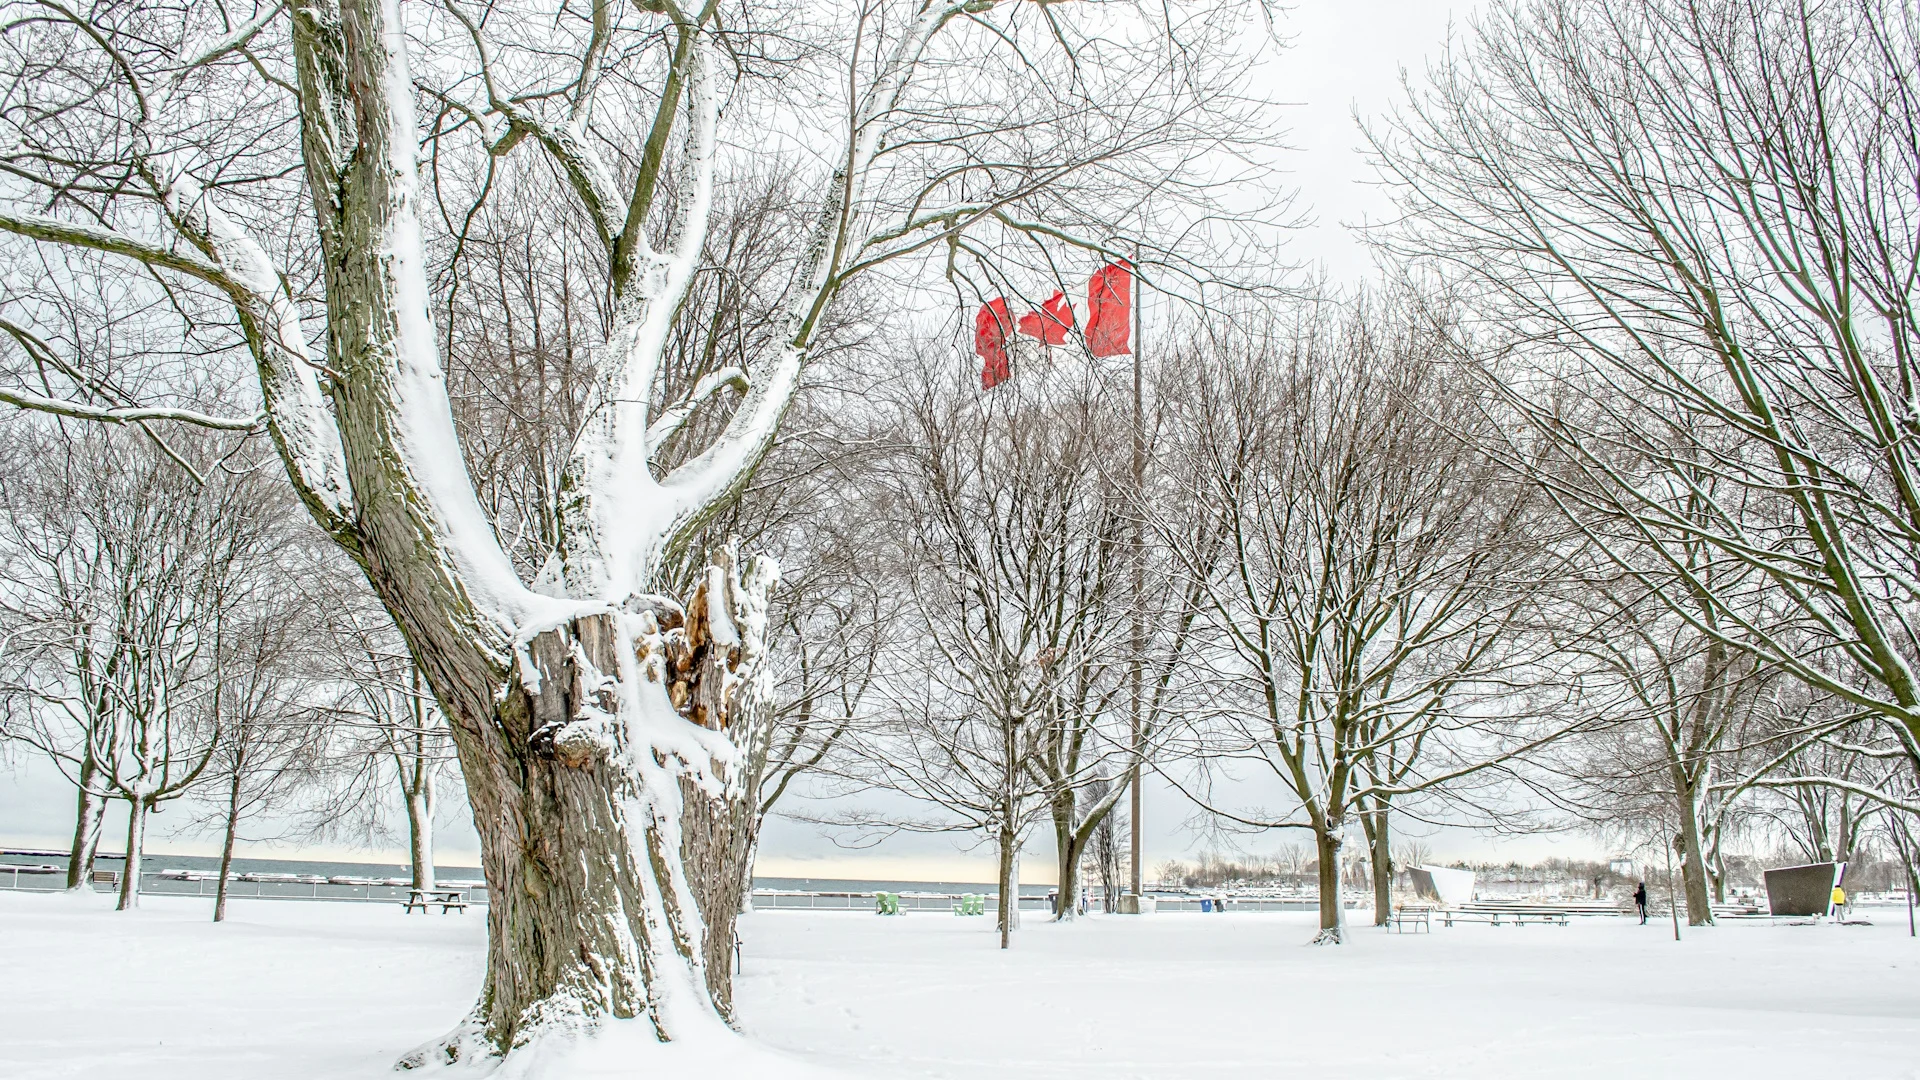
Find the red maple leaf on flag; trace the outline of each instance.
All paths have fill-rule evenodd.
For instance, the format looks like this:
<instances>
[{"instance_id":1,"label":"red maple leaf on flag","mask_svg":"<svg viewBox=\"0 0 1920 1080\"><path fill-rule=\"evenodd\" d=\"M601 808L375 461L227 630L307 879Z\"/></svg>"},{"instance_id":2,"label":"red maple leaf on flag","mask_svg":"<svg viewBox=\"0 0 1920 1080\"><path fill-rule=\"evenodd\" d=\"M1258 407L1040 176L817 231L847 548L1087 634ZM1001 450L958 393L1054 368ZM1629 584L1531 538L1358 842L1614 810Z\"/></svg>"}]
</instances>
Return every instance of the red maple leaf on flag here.
<instances>
[{"instance_id":1,"label":"red maple leaf on flag","mask_svg":"<svg viewBox=\"0 0 1920 1080\"><path fill-rule=\"evenodd\" d=\"M1088 284L1088 319L1086 335L1089 350L1094 357L1128 355L1130 351L1132 269L1129 263L1121 261L1104 266L1091 277Z\"/></svg>"},{"instance_id":2,"label":"red maple leaf on flag","mask_svg":"<svg viewBox=\"0 0 1920 1080\"><path fill-rule=\"evenodd\" d=\"M983 389L991 389L1010 378L1010 360L1007 347L1009 332L1012 323L1004 297L998 297L989 302L981 304L976 314L974 350L982 360L981 383Z\"/></svg>"},{"instance_id":3,"label":"red maple leaf on flag","mask_svg":"<svg viewBox=\"0 0 1920 1080\"><path fill-rule=\"evenodd\" d=\"M1053 296L1043 303L1038 311L1030 311L1019 318L1018 333L1041 340L1045 345L1052 346L1066 343L1069 333L1075 325L1074 312L1063 292L1056 291Z\"/></svg>"}]
</instances>

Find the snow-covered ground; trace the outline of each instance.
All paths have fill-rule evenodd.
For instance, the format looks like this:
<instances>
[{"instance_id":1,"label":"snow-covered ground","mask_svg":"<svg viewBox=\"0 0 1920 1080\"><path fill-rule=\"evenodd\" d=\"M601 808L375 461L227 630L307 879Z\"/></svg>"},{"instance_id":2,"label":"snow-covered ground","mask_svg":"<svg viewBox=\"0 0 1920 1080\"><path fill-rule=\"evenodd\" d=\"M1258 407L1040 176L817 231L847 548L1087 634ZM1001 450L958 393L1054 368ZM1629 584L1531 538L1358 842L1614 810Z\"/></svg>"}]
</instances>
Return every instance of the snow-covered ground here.
<instances>
[{"instance_id":1,"label":"snow-covered ground","mask_svg":"<svg viewBox=\"0 0 1920 1080\"><path fill-rule=\"evenodd\" d=\"M1672 941L1668 925L1590 918L1567 928L1462 926L1407 937L1360 928L1353 946L1309 948L1310 914L1160 915L1056 927L1032 919L1009 954L998 953L987 921L923 913L893 919L854 913L760 912L742 921L747 956L738 994L746 1032L780 1054L728 1069L724 1056L685 1059L688 1076L775 1075L781 1061L870 1078L1051 1078L1494 1077L1826 1076L1920 1078L1920 944L1908 937L1904 914L1884 908L1871 926L1729 924ZM396 905L237 901L227 925L205 923L208 902L154 898L130 917L90 901L0 892L0 1076L19 1078L138 1076L150 1080L241 1080L386 1076L399 1054L452 1028L469 1007L483 968L483 917L403 915ZM633 1074L673 1078L674 1059L658 1059Z\"/></svg>"}]
</instances>

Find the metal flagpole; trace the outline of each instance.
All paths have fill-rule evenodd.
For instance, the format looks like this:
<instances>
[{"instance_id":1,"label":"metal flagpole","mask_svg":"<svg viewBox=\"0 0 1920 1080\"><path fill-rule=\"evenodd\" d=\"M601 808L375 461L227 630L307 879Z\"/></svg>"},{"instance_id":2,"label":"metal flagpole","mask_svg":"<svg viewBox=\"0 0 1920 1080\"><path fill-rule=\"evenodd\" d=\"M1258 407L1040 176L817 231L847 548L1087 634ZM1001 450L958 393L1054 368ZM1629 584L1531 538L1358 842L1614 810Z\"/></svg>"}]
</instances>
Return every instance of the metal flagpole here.
<instances>
[{"instance_id":1,"label":"metal flagpole","mask_svg":"<svg viewBox=\"0 0 1920 1080\"><path fill-rule=\"evenodd\" d=\"M1130 697L1130 724L1134 755L1131 783L1129 824L1131 863L1130 885L1136 914L1142 910L1143 868L1142 792L1144 766L1143 723L1143 660L1145 649L1144 583L1144 529L1140 504L1144 499L1145 454L1142 381L1142 313L1144 297L1136 247L1133 269L1133 389L1132 471L1136 502L1133 536Z\"/></svg>"}]
</instances>

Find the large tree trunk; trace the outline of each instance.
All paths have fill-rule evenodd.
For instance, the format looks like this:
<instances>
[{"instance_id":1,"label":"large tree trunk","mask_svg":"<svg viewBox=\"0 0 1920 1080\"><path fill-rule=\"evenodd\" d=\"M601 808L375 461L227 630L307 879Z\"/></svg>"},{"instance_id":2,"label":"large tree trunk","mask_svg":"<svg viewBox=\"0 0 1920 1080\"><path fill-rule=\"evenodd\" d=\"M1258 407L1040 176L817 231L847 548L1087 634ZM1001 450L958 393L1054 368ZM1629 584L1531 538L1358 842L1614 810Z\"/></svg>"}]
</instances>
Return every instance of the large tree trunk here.
<instances>
[{"instance_id":1,"label":"large tree trunk","mask_svg":"<svg viewBox=\"0 0 1920 1080\"><path fill-rule=\"evenodd\" d=\"M127 800L129 807L125 865L118 898L117 910L129 910L138 905L143 850L145 815L150 808L144 799L135 797Z\"/></svg>"},{"instance_id":2,"label":"large tree trunk","mask_svg":"<svg viewBox=\"0 0 1920 1080\"><path fill-rule=\"evenodd\" d=\"M644 372L629 396L599 401L557 496L562 523L558 583L566 597L528 590L497 540L464 467L445 386L421 232L414 88L397 0L300 1L290 5L303 120L303 152L325 265L330 406L351 506L309 484L309 506L362 566L448 719L468 791L488 890L488 976L477 1009L460 1031L402 1064L505 1052L546 1036L572 1037L611 1017L643 1021L661 1041L724 1028L732 1007L728 952L746 843L745 756L736 733L750 711L729 707L763 687L754 671L772 566L715 566L685 607L640 593L663 546L690 526L676 515L712 507L717 491L654 492L647 470ZM608 371L628 370L626 350L644 350L645 321L624 310L621 334L607 346ZM789 398L780 382L755 383L742 409L755 418ZM282 442L291 473L315 476L332 463L317 453L300 456ZM723 461L765 453L766 432L728 446ZM684 476L747 475L747 462Z\"/></svg>"},{"instance_id":3,"label":"large tree trunk","mask_svg":"<svg viewBox=\"0 0 1920 1080\"><path fill-rule=\"evenodd\" d=\"M416 779L406 794L406 801L409 831L412 888L420 890L430 890L436 887L435 870L433 859L433 799L430 779L423 781Z\"/></svg>"},{"instance_id":4,"label":"large tree trunk","mask_svg":"<svg viewBox=\"0 0 1920 1080\"><path fill-rule=\"evenodd\" d=\"M229 804L225 822L223 848L218 875L216 902L213 914L213 921L220 922L225 918L232 859L236 838L242 790L242 769L236 766L230 781Z\"/></svg>"},{"instance_id":5,"label":"large tree trunk","mask_svg":"<svg viewBox=\"0 0 1920 1080\"><path fill-rule=\"evenodd\" d=\"M746 845L746 853L741 863L739 889L740 902L737 912L742 915L751 914L754 910L752 893L754 874L761 828L764 822L756 811L751 827L752 831Z\"/></svg>"},{"instance_id":6,"label":"large tree trunk","mask_svg":"<svg viewBox=\"0 0 1920 1080\"><path fill-rule=\"evenodd\" d=\"M480 1017L489 1043L502 1050L523 1043L549 1024L569 1026L606 1017L646 1019L663 1040L698 1012L682 999L711 990L702 967L707 947L682 852L683 770L726 791L716 739L661 740L662 728L680 721L657 680L626 686L613 673L634 671L640 665L619 655L622 643L614 615L586 616L534 637L527 647L533 679L516 677L484 732L456 727L489 890L489 966ZM729 1002L717 997L714 1005L724 1016ZM696 789L696 802L712 797Z\"/></svg>"},{"instance_id":7,"label":"large tree trunk","mask_svg":"<svg viewBox=\"0 0 1920 1080\"><path fill-rule=\"evenodd\" d=\"M1722 843L1724 837L1722 829L1715 829L1712 834L1712 839L1708 846L1707 861L1714 903L1725 903L1726 873L1725 858Z\"/></svg>"},{"instance_id":8,"label":"large tree trunk","mask_svg":"<svg viewBox=\"0 0 1920 1080\"><path fill-rule=\"evenodd\" d=\"M1018 891L1019 887L1019 838L1015 830L1004 824L999 828L998 843L998 890L997 923L1002 950L1010 947L1011 932L1019 927Z\"/></svg>"},{"instance_id":9,"label":"large tree trunk","mask_svg":"<svg viewBox=\"0 0 1920 1080\"><path fill-rule=\"evenodd\" d=\"M1373 925L1384 926L1390 921L1393 872L1390 850L1390 833L1387 809L1383 806L1377 812L1366 815L1363 820L1371 861L1374 898Z\"/></svg>"},{"instance_id":10,"label":"large tree trunk","mask_svg":"<svg viewBox=\"0 0 1920 1080\"><path fill-rule=\"evenodd\" d=\"M705 930L703 960L709 993L721 1016L732 1019L732 954L736 923L748 890L753 843L752 824L754 804L744 791L744 763L737 762L731 772L733 791L724 798L711 797L686 776L681 779L682 803L685 809L682 821L682 855Z\"/></svg>"},{"instance_id":11,"label":"large tree trunk","mask_svg":"<svg viewBox=\"0 0 1920 1080\"><path fill-rule=\"evenodd\" d=\"M758 633L741 633L772 580L750 564L745 585L728 571L708 578L685 609L654 597L633 602L638 611L586 614L530 637L496 706L476 725L469 701L446 700L479 835L489 896L489 961L486 987L470 1026L406 1063L512 1049L551 1029L571 1031L606 1018L644 1019L662 1041L732 1016L730 948L752 830L741 755L731 737L756 714ZM708 598L730 606L719 631L707 616Z\"/></svg>"},{"instance_id":12,"label":"large tree trunk","mask_svg":"<svg viewBox=\"0 0 1920 1080\"><path fill-rule=\"evenodd\" d=\"M1675 766L1670 771L1676 794L1676 807L1679 824L1677 853L1682 857L1682 872L1689 926L1713 925L1711 894L1701 842L1698 792L1693 782L1688 780L1683 770Z\"/></svg>"},{"instance_id":13,"label":"large tree trunk","mask_svg":"<svg viewBox=\"0 0 1920 1080\"><path fill-rule=\"evenodd\" d=\"M95 788L98 778L98 765L90 751L83 759L78 779L76 823L65 886L70 890L88 887L95 863L107 802L106 796Z\"/></svg>"},{"instance_id":14,"label":"large tree trunk","mask_svg":"<svg viewBox=\"0 0 1920 1080\"><path fill-rule=\"evenodd\" d=\"M1344 845L1344 819L1330 816L1314 826L1318 863L1320 929L1314 940L1314 944L1343 944L1346 938L1346 917L1344 903L1341 859Z\"/></svg>"},{"instance_id":15,"label":"large tree trunk","mask_svg":"<svg viewBox=\"0 0 1920 1080\"><path fill-rule=\"evenodd\" d=\"M1085 849L1086 830L1076 828L1075 816L1077 801L1075 793L1070 790L1052 799L1051 807L1056 845L1057 879L1055 921L1070 921L1077 918L1079 899L1079 865Z\"/></svg>"},{"instance_id":16,"label":"large tree trunk","mask_svg":"<svg viewBox=\"0 0 1920 1080\"><path fill-rule=\"evenodd\" d=\"M728 727L736 733L735 744L746 748L746 763L742 798L745 809L743 847L738 858L736 916L753 912L752 894L755 864L767 806L763 804L764 781L773 734L770 696L764 690L741 700L736 706L738 711ZM730 550L726 557L734 557Z\"/></svg>"}]
</instances>

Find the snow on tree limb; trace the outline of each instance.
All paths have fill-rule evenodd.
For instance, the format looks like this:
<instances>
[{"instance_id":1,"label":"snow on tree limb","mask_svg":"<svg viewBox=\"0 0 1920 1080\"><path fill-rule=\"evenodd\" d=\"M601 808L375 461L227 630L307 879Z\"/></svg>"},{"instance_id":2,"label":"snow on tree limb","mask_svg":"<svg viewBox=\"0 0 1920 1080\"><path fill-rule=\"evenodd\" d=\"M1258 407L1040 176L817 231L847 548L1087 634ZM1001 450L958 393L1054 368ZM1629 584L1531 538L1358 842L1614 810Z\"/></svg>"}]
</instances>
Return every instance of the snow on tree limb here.
<instances>
[{"instance_id":1,"label":"snow on tree limb","mask_svg":"<svg viewBox=\"0 0 1920 1080\"><path fill-rule=\"evenodd\" d=\"M186 409L134 406L100 406L0 388L0 401L18 408L73 418L119 424L149 421L173 421L216 430L248 432L259 430L265 424L265 413L250 417L221 417Z\"/></svg>"},{"instance_id":2,"label":"snow on tree limb","mask_svg":"<svg viewBox=\"0 0 1920 1080\"><path fill-rule=\"evenodd\" d=\"M1910 801L1881 789L1836 778L1817 776L1768 776L1753 780L1750 786L1772 789L1785 789L1803 787L1823 787L1859 795L1883 806L1910 814L1920 814L1920 802Z\"/></svg>"},{"instance_id":3,"label":"snow on tree limb","mask_svg":"<svg viewBox=\"0 0 1920 1080\"><path fill-rule=\"evenodd\" d=\"M0 229L35 240L95 250L128 257L157 268L179 271L224 289L234 285L217 264L194 254L152 244L113 230L29 213L11 213L0 209Z\"/></svg>"},{"instance_id":4,"label":"snow on tree limb","mask_svg":"<svg viewBox=\"0 0 1920 1080\"><path fill-rule=\"evenodd\" d=\"M728 367L703 376L683 401L665 411L648 427L647 440L649 452L655 451L684 426L698 406L723 388L730 387L743 395L751 388L743 368Z\"/></svg>"}]
</instances>

